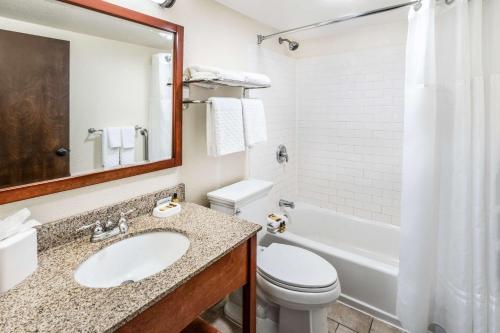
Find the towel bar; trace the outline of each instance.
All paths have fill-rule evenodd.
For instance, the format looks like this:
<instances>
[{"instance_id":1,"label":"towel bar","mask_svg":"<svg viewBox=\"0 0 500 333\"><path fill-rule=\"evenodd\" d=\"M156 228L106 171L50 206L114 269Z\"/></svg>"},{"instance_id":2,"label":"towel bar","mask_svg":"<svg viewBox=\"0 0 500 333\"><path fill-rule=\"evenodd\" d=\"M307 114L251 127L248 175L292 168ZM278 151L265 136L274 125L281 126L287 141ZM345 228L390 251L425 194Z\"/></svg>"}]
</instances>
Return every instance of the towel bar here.
<instances>
[{"instance_id":1,"label":"towel bar","mask_svg":"<svg viewBox=\"0 0 500 333\"><path fill-rule=\"evenodd\" d=\"M183 104L209 104L212 102L209 100L194 100L184 99L183 102Z\"/></svg>"},{"instance_id":2,"label":"towel bar","mask_svg":"<svg viewBox=\"0 0 500 333\"><path fill-rule=\"evenodd\" d=\"M89 134L101 134L103 133L103 129L101 129L89 128L88 131ZM135 125L135 130L137 131L144 128L140 127L142 126L137 125Z\"/></svg>"}]
</instances>

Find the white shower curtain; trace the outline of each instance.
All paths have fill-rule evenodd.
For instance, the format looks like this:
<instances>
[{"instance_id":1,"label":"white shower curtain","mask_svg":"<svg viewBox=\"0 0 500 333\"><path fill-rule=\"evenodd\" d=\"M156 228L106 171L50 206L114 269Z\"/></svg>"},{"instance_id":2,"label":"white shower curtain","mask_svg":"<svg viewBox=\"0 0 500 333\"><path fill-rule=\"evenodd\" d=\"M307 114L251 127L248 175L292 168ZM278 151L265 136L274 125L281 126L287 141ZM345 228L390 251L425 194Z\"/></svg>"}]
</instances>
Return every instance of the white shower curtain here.
<instances>
[{"instance_id":1,"label":"white shower curtain","mask_svg":"<svg viewBox=\"0 0 500 333\"><path fill-rule=\"evenodd\" d=\"M169 53L157 53L152 56L151 79L149 106L149 160L151 162L168 159L172 158L172 104L172 86L168 84L172 82L172 55Z\"/></svg>"},{"instance_id":2,"label":"white shower curtain","mask_svg":"<svg viewBox=\"0 0 500 333\"><path fill-rule=\"evenodd\" d=\"M424 333L429 326L442 328L448 333L500 333L500 209L500 0L456 0L450 5L434 0L423 0L420 10L410 9L407 49L402 205L400 269L398 285L398 314L404 327L412 333Z\"/></svg>"}]
</instances>

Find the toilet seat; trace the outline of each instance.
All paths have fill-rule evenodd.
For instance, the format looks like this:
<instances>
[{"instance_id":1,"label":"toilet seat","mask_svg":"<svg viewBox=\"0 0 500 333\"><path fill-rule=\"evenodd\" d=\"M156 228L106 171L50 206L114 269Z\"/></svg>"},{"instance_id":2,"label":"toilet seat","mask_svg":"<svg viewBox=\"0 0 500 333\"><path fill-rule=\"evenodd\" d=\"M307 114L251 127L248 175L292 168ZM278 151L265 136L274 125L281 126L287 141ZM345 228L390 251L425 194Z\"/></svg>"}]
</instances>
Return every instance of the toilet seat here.
<instances>
[{"instance_id":1,"label":"toilet seat","mask_svg":"<svg viewBox=\"0 0 500 333\"><path fill-rule=\"evenodd\" d=\"M258 275L268 282L285 289L298 292L315 293L319 293L328 292L336 288L338 279L336 270L331 264L320 256L307 250L294 246L276 243L272 243L269 247L260 250L257 260L257 269Z\"/></svg>"}]
</instances>

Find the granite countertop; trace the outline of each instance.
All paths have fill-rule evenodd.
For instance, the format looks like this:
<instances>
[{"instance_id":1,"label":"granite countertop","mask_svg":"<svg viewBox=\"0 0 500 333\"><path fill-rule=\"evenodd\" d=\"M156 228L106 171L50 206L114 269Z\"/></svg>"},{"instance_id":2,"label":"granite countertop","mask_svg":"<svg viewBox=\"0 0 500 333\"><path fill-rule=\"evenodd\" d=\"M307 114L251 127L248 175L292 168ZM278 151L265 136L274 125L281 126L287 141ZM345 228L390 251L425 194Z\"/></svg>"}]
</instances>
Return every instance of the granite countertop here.
<instances>
[{"instance_id":1,"label":"granite countertop","mask_svg":"<svg viewBox=\"0 0 500 333\"><path fill-rule=\"evenodd\" d=\"M190 203L183 203L182 211L179 215L165 219L160 219L147 215L140 216L130 221L129 233L98 243L90 243L89 237L83 237L69 243L39 253L39 266L37 271L15 288L0 296L0 329L2 333L15 332L112 332L152 305L252 236L259 230L260 226ZM165 270L141 281L122 286L102 289L83 287L74 280L73 275L76 268L87 258L104 247L121 239L152 230L162 230L177 231L186 235L191 242L190 247L181 259Z\"/></svg>"}]
</instances>

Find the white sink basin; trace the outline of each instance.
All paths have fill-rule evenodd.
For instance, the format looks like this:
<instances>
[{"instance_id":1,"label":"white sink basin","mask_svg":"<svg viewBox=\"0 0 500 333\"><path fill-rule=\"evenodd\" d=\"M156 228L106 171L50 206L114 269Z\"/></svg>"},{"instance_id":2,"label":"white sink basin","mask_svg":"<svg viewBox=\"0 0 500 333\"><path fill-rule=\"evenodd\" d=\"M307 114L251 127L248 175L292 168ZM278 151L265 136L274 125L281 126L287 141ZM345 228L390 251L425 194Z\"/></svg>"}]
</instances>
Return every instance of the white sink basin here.
<instances>
[{"instance_id":1,"label":"white sink basin","mask_svg":"<svg viewBox=\"0 0 500 333\"><path fill-rule=\"evenodd\" d=\"M188 250L190 243L187 237L179 233L173 232L151 232L128 238L108 246L91 256L78 267L74 275L76 281L83 286L94 288L107 288L126 284L138 281L155 274L167 268L181 258L184 253Z\"/></svg>"}]
</instances>

